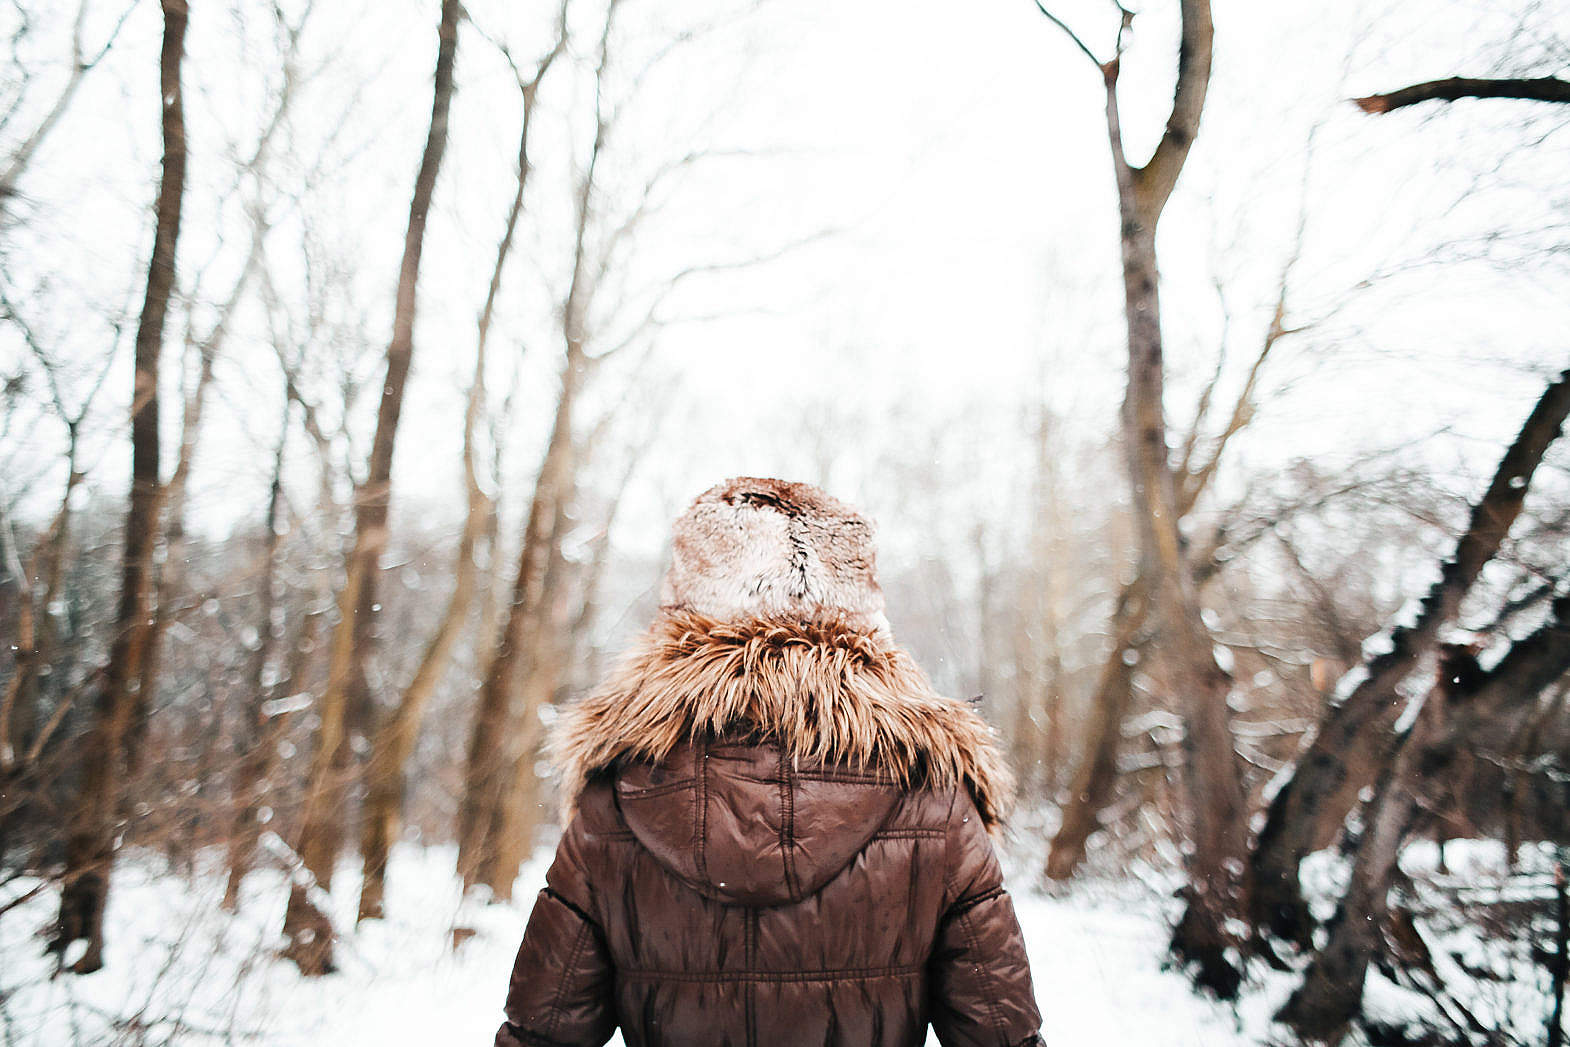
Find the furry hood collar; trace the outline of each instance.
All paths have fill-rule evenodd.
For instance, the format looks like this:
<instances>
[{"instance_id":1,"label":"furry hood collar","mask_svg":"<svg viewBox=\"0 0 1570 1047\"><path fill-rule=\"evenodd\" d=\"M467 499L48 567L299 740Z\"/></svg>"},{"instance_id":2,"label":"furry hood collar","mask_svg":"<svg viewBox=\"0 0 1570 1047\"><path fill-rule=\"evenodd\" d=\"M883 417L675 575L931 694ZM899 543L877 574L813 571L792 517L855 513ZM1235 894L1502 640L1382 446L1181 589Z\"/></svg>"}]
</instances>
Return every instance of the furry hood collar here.
<instances>
[{"instance_id":1,"label":"furry hood collar","mask_svg":"<svg viewBox=\"0 0 1570 1047\"><path fill-rule=\"evenodd\" d=\"M849 765L892 775L901 785L943 788L964 784L989 829L997 830L1011 803L1013 783L985 721L963 702L936 694L922 669L881 630L859 629L838 618L807 622L767 619L723 622L683 610L665 610L597 691L565 708L552 729L551 749L563 773L570 806L592 776L627 762L661 762L681 743L704 738L741 738L778 742L795 761Z\"/></svg>"}]
</instances>

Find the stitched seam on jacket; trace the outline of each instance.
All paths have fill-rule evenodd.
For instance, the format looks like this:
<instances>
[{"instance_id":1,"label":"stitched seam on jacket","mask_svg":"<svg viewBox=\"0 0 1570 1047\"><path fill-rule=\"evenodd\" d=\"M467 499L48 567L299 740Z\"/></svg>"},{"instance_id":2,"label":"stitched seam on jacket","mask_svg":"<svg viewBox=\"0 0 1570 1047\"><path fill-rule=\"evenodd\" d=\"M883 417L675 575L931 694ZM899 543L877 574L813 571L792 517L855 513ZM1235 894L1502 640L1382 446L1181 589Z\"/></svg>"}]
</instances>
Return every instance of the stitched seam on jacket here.
<instances>
[{"instance_id":1,"label":"stitched seam on jacket","mask_svg":"<svg viewBox=\"0 0 1570 1047\"><path fill-rule=\"evenodd\" d=\"M763 971L712 971L708 972L668 971L649 969L625 969L617 971L617 978L630 981L666 981L686 983L718 983L739 982L774 983L825 982L917 977L921 975L924 967L918 965L878 968L863 968L821 971L779 972Z\"/></svg>"},{"instance_id":2,"label":"stitched seam on jacket","mask_svg":"<svg viewBox=\"0 0 1570 1047\"><path fill-rule=\"evenodd\" d=\"M619 797L625 800L638 800L660 796L683 790L693 784L695 778L687 777L682 779L656 786L642 787L627 787L618 782L617 789Z\"/></svg>"},{"instance_id":3,"label":"stitched seam on jacket","mask_svg":"<svg viewBox=\"0 0 1570 1047\"><path fill-rule=\"evenodd\" d=\"M501 1028L506 1028L508 1034L525 1047L562 1047L562 1042L546 1038L538 1033L534 1033L510 1022L506 1022Z\"/></svg>"},{"instance_id":4,"label":"stitched seam on jacket","mask_svg":"<svg viewBox=\"0 0 1570 1047\"><path fill-rule=\"evenodd\" d=\"M551 1040L508 1022L503 1026L511 1037L525 1047L561 1047L558 1041Z\"/></svg>"},{"instance_id":5,"label":"stitched seam on jacket","mask_svg":"<svg viewBox=\"0 0 1570 1047\"><path fill-rule=\"evenodd\" d=\"M797 781L875 786L890 788L897 788L899 784L896 780L886 777L860 776L850 773L806 771L796 770L789 776ZM757 784L776 785L787 778L784 772L769 774L751 774L739 771L727 771L728 775L737 780ZM650 786L649 788L663 788L663 786Z\"/></svg>"},{"instance_id":6,"label":"stitched seam on jacket","mask_svg":"<svg viewBox=\"0 0 1570 1047\"><path fill-rule=\"evenodd\" d=\"M696 846L695 851L696 866L701 880L708 881L706 853L707 776L707 766L708 746L706 741L695 755L698 765L696 771L698 789L697 794L697 808L695 815Z\"/></svg>"},{"instance_id":7,"label":"stitched seam on jacket","mask_svg":"<svg viewBox=\"0 0 1570 1047\"><path fill-rule=\"evenodd\" d=\"M994 975L986 960L981 955L971 916L972 909L968 909L958 916L959 923L965 934L971 953L978 959L977 968L986 984L984 990L986 996L987 1008L1002 1047L1009 1047L1006 1024L998 1006L998 989Z\"/></svg>"},{"instance_id":8,"label":"stitched seam on jacket","mask_svg":"<svg viewBox=\"0 0 1570 1047\"><path fill-rule=\"evenodd\" d=\"M941 829L932 829L912 828L910 829L895 829L879 831L872 836L870 841L913 839L933 839L945 837L945 832Z\"/></svg>"},{"instance_id":9,"label":"stitched seam on jacket","mask_svg":"<svg viewBox=\"0 0 1570 1047\"><path fill-rule=\"evenodd\" d=\"M953 877L954 871L951 860L950 834L947 827L952 822L953 812L958 793L957 789L951 793L950 805L945 817L944 839L945 843L943 864L944 886L944 919L947 918L949 908L948 899L949 893L954 885ZM955 896L958 897L958 891L954 890Z\"/></svg>"},{"instance_id":10,"label":"stitched seam on jacket","mask_svg":"<svg viewBox=\"0 0 1570 1047\"><path fill-rule=\"evenodd\" d=\"M794 876L793 859L794 808L790 772L782 749L779 762L781 774L780 792L781 810L781 822L780 839L784 878L788 896L793 900L800 900L800 887Z\"/></svg>"},{"instance_id":11,"label":"stitched seam on jacket","mask_svg":"<svg viewBox=\"0 0 1570 1047\"><path fill-rule=\"evenodd\" d=\"M755 983L747 983L744 993L747 1047L757 1047L756 1006L756 994ZM744 956L749 970L756 962L757 922L759 917L756 909L748 909L744 925Z\"/></svg>"},{"instance_id":12,"label":"stitched seam on jacket","mask_svg":"<svg viewBox=\"0 0 1570 1047\"><path fill-rule=\"evenodd\" d=\"M574 940L569 959L555 993L551 1007L551 1016L545 1036L553 1039L563 1013L561 1006L568 982L573 975L578 960L586 943L589 932L589 925L581 922Z\"/></svg>"},{"instance_id":13,"label":"stitched seam on jacket","mask_svg":"<svg viewBox=\"0 0 1570 1047\"><path fill-rule=\"evenodd\" d=\"M956 902L951 908L950 913L951 918L960 916L985 902L999 897L1006 893L1001 885L971 898Z\"/></svg>"},{"instance_id":14,"label":"stitched seam on jacket","mask_svg":"<svg viewBox=\"0 0 1570 1047\"><path fill-rule=\"evenodd\" d=\"M854 772L806 771L798 771L795 776L799 779L821 782L889 787L899 787L899 781L886 775L868 774L858 774Z\"/></svg>"}]
</instances>

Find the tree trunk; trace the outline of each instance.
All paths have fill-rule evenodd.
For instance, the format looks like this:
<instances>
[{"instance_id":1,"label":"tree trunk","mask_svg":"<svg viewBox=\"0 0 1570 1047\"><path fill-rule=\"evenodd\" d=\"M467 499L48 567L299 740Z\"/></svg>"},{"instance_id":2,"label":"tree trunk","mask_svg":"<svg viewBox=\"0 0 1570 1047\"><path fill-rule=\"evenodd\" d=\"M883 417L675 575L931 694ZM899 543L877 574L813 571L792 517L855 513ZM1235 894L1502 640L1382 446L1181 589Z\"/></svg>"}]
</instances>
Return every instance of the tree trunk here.
<instances>
[{"instance_id":1,"label":"tree trunk","mask_svg":"<svg viewBox=\"0 0 1570 1047\"><path fill-rule=\"evenodd\" d=\"M1236 993L1240 976L1225 954L1234 943L1226 922L1236 907L1242 861L1246 851L1244 792L1230 732L1230 675L1214 660L1214 643L1202 621L1198 594L1182 548L1174 477L1167 458L1166 429L1162 407L1164 369L1159 320L1154 230L1127 232L1136 209L1125 206L1124 267L1130 351L1129 379L1123 422L1142 548L1142 573L1148 575L1153 607L1162 625L1162 648L1184 722L1182 779L1187 840L1185 910L1173 933L1172 948L1179 960L1193 966L1197 982L1227 999Z\"/></svg>"},{"instance_id":2,"label":"tree trunk","mask_svg":"<svg viewBox=\"0 0 1570 1047\"><path fill-rule=\"evenodd\" d=\"M386 870L391 848L400 833L407 761L413 752L425 706L445 670L474 597L478 572L473 554L490 517L490 502L479 485L476 466L475 431L484 400L485 339L488 333L490 308L497 282L493 281L493 294L482 317L474 375L465 412L463 454L467 512L456 556L453 590L439 626L428 643L414 677L404 691L396 710L375 736L367 774L367 790L360 842L364 873L357 916L360 920L383 917ZM505 257L505 248L498 259L498 276Z\"/></svg>"},{"instance_id":3,"label":"tree trunk","mask_svg":"<svg viewBox=\"0 0 1570 1047\"><path fill-rule=\"evenodd\" d=\"M538 763L539 749L544 734L541 710L556 699L565 671L569 643L565 635L569 568L561 547L570 523L568 508L576 491L575 476L569 471L555 497L555 515L547 547L547 561L537 603L524 631L523 674L514 703L515 713L504 778L508 791L503 802L493 810L480 878L498 900L507 901L522 864L533 850L536 832L543 819L544 807Z\"/></svg>"},{"instance_id":4,"label":"tree trunk","mask_svg":"<svg viewBox=\"0 0 1570 1047\"><path fill-rule=\"evenodd\" d=\"M1441 629L1454 619L1461 603L1519 515L1534 472L1570 414L1570 373L1568 369L1547 386L1513 443L1504 454L1488 489L1472 509L1469 525L1423 601L1417 621L1392 631L1388 648L1360 667L1361 679L1340 701L1330 706L1291 771L1273 795L1249 859L1251 918L1256 928L1301 945L1309 943L1313 924L1302 896L1297 874L1299 864L1315 847L1324 824L1339 823L1394 753L1392 728L1403 707L1397 688L1436 647Z\"/></svg>"},{"instance_id":5,"label":"tree trunk","mask_svg":"<svg viewBox=\"0 0 1570 1047\"><path fill-rule=\"evenodd\" d=\"M393 455L405 384L412 361L417 282L427 219L446 143L461 6L460 0L443 0L438 31L439 40L430 127L414 188L396 294L392 336L387 351L387 367L365 482L357 494L354 543L351 551L334 634L330 674L319 705L320 733L307 790L297 853L317 887L328 888L343 833L343 809L353 761L350 726L367 717L369 702L366 667L373 639L379 561L386 544ZM285 918L286 952L306 975L319 975L333 970L331 924L312 902L308 884L293 885Z\"/></svg>"},{"instance_id":6,"label":"tree trunk","mask_svg":"<svg viewBox=\"0 0 1570 1047\"><path fill-rule=\"evenodd\" d=\"M1567 987L1570 977L1570 892L1567 888L1566 862L1562 853L1554 868L1555 914L1555 937L1556 951L1550 972L1552 1008L1547 1031L1546 1047L1564 1047L1564 1009Z\"/></svg>"},{"instance_id":7,"label":"tree trunk","mask_svg":"<svg viewBox=\"0 0 1570 1047\"><path fill-rule=\"evenodd\" d=\"M197 379L184 405L179 447L174 470L164 488L162 503L164 552L153 572L154 600L137 690L138 700L127 743L128 775L134 778L139 772L148 717L153 706L162 660L164 637L175 616L175 599L184 587L186 527L185 522L186 495L199 444L199 436L216 363L230 332L230 321L240 305L246 289L261 262L263 242L269 228L259 205L254 211L251 244L242 270L219 312L214 326L195 348L198 360ZM267 145L280 123L289 99L285 95L249 166L260 176L257 168L266 155Z\"/></svg>"},{"instance_id":8,"label":"tree trunk","mask_svg":"<svg viewBox=\"0 0 1570 1047\"><path fill-rule=\"evenodd\" d=\"M550 633L551 564L558 560L566 504L575 486L574 409L589 363L586 353L586 324L595 288L588 239L596 171L609 128L602 95L610 59L609 43L620 0L610 0L602 25L596 74L595 133L577 191L572 275L561 313L564 354L556 413L530 504L508 613L486 672L469 745L463 798L460 804L458 870L467 891L483 883L495 898L509 898L519 859L532 844L531 804L533 751L537 743L539 703L554 693L556 669L545 663L556 659L557 640ZM520 670L540 677L526 684L521 703L515 696Z\"/></svg>"},{"instance_id":9,"label":"tree trunk","mask_svg":"<svg viewBox=\"0 0 1570 1047\"><path fill-rule=\"evenodd\" d=\"M162 108L163 168L155 214L155 236L142 312L135 341L134 380L131 403L132 479L126 521L121 590L109 660L94 701L92 724L82 750L80 787L68 814L65 866L58 923L50 947L63 960L73 942L86 942L86 949L71 969L81 974L97 971L103 964L103 918L114 854L123 747L134 709L150 608L150 570L160 495L158 367L168 306L176 279L176 253L185 183L186 149L181 72L188 12L185 0L162 0L164 27L160 58L160 96Z\"/></svg>"},{"instance_id":10,"label":"tree trunk","mask_svg":"<svg viewBox=\"0 0 1570 1047\"><path fill-rule=\"evenodd\" d=\"M260 802L265 766L258 763L259 750L270 720L267 703L276 695L266 682L266 671L274 646L274 620L279 516L282 507L283 481L289 412L285 410L264 521L262 564L258 582L257 641L250 668L250 690L255 706L241 711L235 727L234 750L237 757L232 790L234 818L228 837L228 875L222 907L232 913L238 910L239 889L255 848L257 826L255 822Z\"/></svg>"},{"instance_id":11,"label":"tree trunk","mask_svg":"<svg viewBox=\"0 0 1570 1047\"><path fill-rule=\"evenodd\" d=\"M392 845L398 836L404 792L404 767L413 749L423 709L448 658L479 584L474 552L494 519L493 507L479 485L474 433L483 407L486 351L498 296L524 204L532 164L529 152L531 120L540 82L557 57L564 51L567 37L564 6L556 44L540 62L530 80L518 79L523 102L514 191L477 327L476 367L466 410L463 450L468 512L458 552L454 589L447 611L395 713L375 738L368 776L367 808L362 827L361 848L365 871L358 918L379 918L383 915L386 867Z\"/></svg>"},{"instance_id":12,"label":"tree trunk","mask_svg":"<svg viewBox=\"0 0 1570 1047\"><path fill-rule=\"evenodd\" d=\"M1235 943L1226 922L1237 906L1246 828L1242 779L1233 751L1228 701L1232 678L1214 659L1214 643L1202 620L1198 592L1178 524L1182 513L1179 488L1171 462L1164 411L1164 354L1160 319L1156 229L1198 130L1210 78L1213 28L1208 0L1183 0L1177 84L1167 129L1147 165L1135 169L1124 154L1117 98L1118 63L1106 65L1107 123L1118 190L1129 363L1122 422L1141 545L1141 566L1162 631L1162 644L1185 724L1182 771L1187 843L1185 910L1172 934L1173 956L1192 969L1197 982L1223 998L1235 995L1241 976L1226 954Z\"/></svg>"},{"instance_id":13,"label":"tree trunk","mask_svg":"<svg viewBox=\"0 0 1570 1047\"><path fill-rule=\"evenodd\" d=\"M527 655L544 650L539 637L546 624L547 573L558 542L558 518L573 475L572 410L583 367L578 352L569 347L555 419L530 506L509 610L485 675L468 750L464 794L460 805L458 868L467 889L483 882L497 899L509 896L513 877L506 874L507 856L517 844L498 838L511 819L506 809L518 799L520 764L528 753L532 772L532 752L537 740L539 686L527 686L523 702L515 701L520 670L536 672Z\"/></svg>"},{"instance_id":14,"label":"tree trunk","mask_svg":"<svg viewBox=\"0 0 1570 1047\"><path fill-rule=\"evenodd\" d=\"M1148 596L1141 578L1125 587L1115 607L1112 622L1113 645L1105 658L1091 702L1091 720L1082 761L1077 769L1058 831L1052 840L1045 875L1059 882L1071 878L1085 856L1088 839L1100 826L1100 814L1112 800L1117 778L1117 758L1121 741L1122 726L1132 700L1132 681L1141 647L1136 640L1148 613Z\"/></svg>"}]
</instances>

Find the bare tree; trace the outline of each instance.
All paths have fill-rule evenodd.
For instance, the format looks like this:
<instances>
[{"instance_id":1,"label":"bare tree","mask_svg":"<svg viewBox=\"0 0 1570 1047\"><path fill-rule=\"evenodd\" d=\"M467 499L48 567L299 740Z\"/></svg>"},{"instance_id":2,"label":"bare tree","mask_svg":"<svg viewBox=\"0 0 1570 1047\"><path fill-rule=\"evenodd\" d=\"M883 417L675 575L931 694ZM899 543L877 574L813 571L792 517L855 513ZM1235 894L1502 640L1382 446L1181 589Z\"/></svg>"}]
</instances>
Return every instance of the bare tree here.
<instances>
[{"instance_id":1,"label":"bare tree","mask_svg":"<svg viewBox=\"0 0 1570 1047\"><path fill-rule=\"evenodd\" d=\"M1533 476L1570 413L1570 374L1569 370L1549 384L1501 460L1486 491L1472 508L1469 524L1425 597L1415 621L1392 630L1387 646L1342 680L1343 696L1328 708L1289 774L1284 775L1271 800L1250 854L1251 914L1256 927L1292 942L1307 944L1313 927L1296 873L1327 821L1339 823L1362 789L1374 783L1391 755L1393 726L1402 709L1398 688L1436 648L1443 628L1454 621L1462 602L1519 517Z\"/></svg>"},{"instance_id":2,"label":"bare tree","mask_svg":"<svg viewBox=\"0 0 1570 1047\"><path fill-rule=\"evenodd\" d=\"M1122 724L1131 703L1135 668L1155 639L1156 629L1147 626L1151 595L1142 572L1120 590L1108 630L1111 642L1092 698L1090 728L1045 868L1047 877L1057 880L1069 879L1084 857L1088 839L1100 823L1101 813L1113 797ZM1287 305L1291 275L1301 254L1306 218L1306 189L1293 248L1282 270L1272 312L1237 397L1206 452L1201 455L1202 435L1222 378L1224 354L1218 352L1217 367L1201 393L1176 469L1179 521L1189 519L1220 469L1227 448L1256 416L1259 385L1266 366L1282 339L1306 330L1308 326L1287 326ZM1197 586L1216 573L1215 563L1189 556Z\"/></svg>"},{"instance_id":3,"label":"bare tree","mask_svg":"<svg viewBox=\"0 0 1570 1047\"><path fill-rule=\"evenodd\" d=\"M404 766L413 750L421 715L453 650L477 587L476 548L490 525L494 509L479 483L475 434L484 403L484 374L487 346L505 271L518 228L532 164L529 153L530 126L541 81L567 46L567 4L562 4L555 43L528 76L513 65L523 103L514 191L477 327L475 370L464 417L463 462L467 502L466 518L457 553L453 590L447 609L393 715L382 725L372 743L372 754L367 774L367 808L362 823L361 851L365 869L359 908L360 919L381 917L387 860L398 829L403 793Z\"/></svg>"},{"instance_id":4,"label":"bare tree","mask_svg":"<svg viewBox=\"0 0 1570 1047\"><path fill-rule=\"evenodd\" d=\"M286 41L281 63L280 84L271 112L248 159L241 163L241 175L255 180L256 189L246 208L249 220L249 244L239 272L205 333L199 337L187 326L187 361L193 357L196 375L185 398L176 463L165 487L161 505L163 553L155 567L153 611L137 691L139 703L130 728L134 740L144 736L156 694L166 632L177 616L176 601L184 585L187 494L200 443L200 436L217 364L232 331L238 311L263 263L265 241L272 228L264 193L273 145L294 103L299 83L298 63L304 30L313 8L307 2L295 24L290 25L279 8L273 12ZM139 755L132 756L130 771L135 776ZM140 754L146 747L133 743L130 752Z\"/></svg>"},{"instance_id":5,"label":"bare tree","mask_svg":"<svg viewBox=\"0 0 1570 1047\"><path fill-rule=\"evenodd\" d=\"M1349 883L1329 924L1327 938L1313 956L1303 982L1277 1016L1309 1040L1334 1043L1360 1011L1369 963L1387 952L1383 942L1388 912L1388 898L1402 846L1425 815L1454 806L1454 793L1467 777L1464 768L1469 743L1483 725L1505 718L1520 720L1532 712L1539 694L1570 671L1570 595L1558 597L1546 624L1513 645L1489 673L1479 672L1470 650L1446 650L1439 659L1436 681L1417 710L1411 729L1399 740L1396 758L1382 774L1364 815L1367 826L1355 857Z\"/></svg>"},{"instance_id":6,"label":"bare tree","mask_svg":"<svg viewBox=\"0 0 1570 1047\"><path fill-rule=\"evenodd\" d=\"M119 17L103 44L90 54L86 40L86 29L91 7L91 0L79 0L72 29L70 64L66 80L40 120L12 152L0 170L0 228L4 227L6 206L17 193L19 184L39 150L61 121L86 77L102 60L113 46L126 19L135 5L129 5Z\"/></svg>"},{"instance_id":7,"label":"bare tree","mask_svg":"<svg viewBox=\"0 0 1570 1047\"><path fill-rule=\"evenodd\" d=\"M555 413L527 514L510 605L486 668L468 751L458 825L458 867L466 888L484 883L495 899L508 899L517 868L532 842L533 826L527 821L535 778L532 753L539 740L539 708L553 697L562 670L561 649L553 617L560 610L561 544L577 466L573 430L576 401L589 372L587 320L597 282L591 233L597 190L596 173L605 151L611 116L605 93L612 56L611 42L622 0L610 0L601 26L595 80L595 130L575 193L573 258L570 278L559 316L563 348L560 386ZM522 695L518 694L519 676L525 674Z\"/></svg>"},{"instance_id":8,"label":"bare tree","mask_svg":"<svg viewBox=\"0 0 1570 1047\"><path fill-rule=\"evenodd\" d=\"M258 702L253 710L242 710L236 721L234 744L239 764L234 789L236 816L228 834L228 873L223 905L228 912L237 910L240 885L249 866L259 826L256 815L263 793L260 785L265 781L269 746L264 748L263 738L267 737L272 690L267 683L267 675L278 632L275 617L278 552L283 506L283 480L291 404L287 400L275 455L264 518L262 560L258 586L258 632L249 672L251 689Z\"/></svg>"},{"instance_id":9,"label":"bare tree","mask_svg":"<svg viewBox=\"0 0 1570 1047\"><path fill-rule=\"evenodd\" d=\"M45 748L61 726L75 698L70 694L61 695L54 713L40 725L40 677L55 667L57 632L54 609L66 575L75 495L86 477L81 445L83 427L110 371L107 360L73 408L68 402L58 358L41 344L35 332L0 291L0 304L7 320L17 327L43 373L53 410L65 431L65 477L58 507L27 563L23 564L12 520L4 519L3 547L7 572L15 578L18 589L18 616L11 675L0 695L0 781L5 798L0 804L0 857L5 855L13 826L38 783L36 773Z\"/></svg>"},{"instance_id":10,"label":"bare tree","mask_svg":"<svg viewBox=\"0 0 1570 1047\"><path fill-rule=\"evenodd\" d=\"M1242 887L1239 874L1246 848L1245 796L1229 728L1231 677L1215 658L1179 527L1181 492L1169 451L1163 400L1165 365L1159 306L1156 230L1197 134L1210 79L1214 30L1208 0L1182 0L1177 82L1165 132L1146 164L1135 167L1125 155L1117 89L1124 41L1135 15L1123 7L1114 54L1104 62L1038 0L1038 6L1101 71L1106 92L1106 122L1118 194L1129 364L1122 427L1140 536L1141 570L1162 629L1163 654L1185 718L1182 776L1187 837L1185 910L1172 935L1173 954L1193 968L1197 981L1223 997L1235 995L1241 976L1227 954L1235 943L1227 922Z\"/></svg>"},{"instance_id":11,"label":"bare tree","mask_svg":"<svg viewBox=\"0 0 1570 1047\"><path fill-rule=\"evenodd\" d=\"M175 264L186 174L186 142L181 71L188 12L186 0L162 0L164 26L159 68L162 111L163 170L155 213L155 234L144 303L135 344L134 384L131 397L132 481L126 520L121 590L109 662L94 700L93 723L82 754L80 786L70 814L59 918L50 947L64 961L68 949L79 940L87 946L71 969L84 974L100 969L103 962L103 919L114 855L120 769L124 764L124 744L138 699L136 688L146 642L150 595L150 569L160 497L159 368L166 314L176 277Z\"/></svg>"},{"instance_id":12,"label":"bare tree","mask_svg":"<svg viewBox=\"0 0 1570 1047\"><path fill-rule=\"evenodd\" d=\"M351 703L369 706L366 664L373 643L379 558L386 545L394 444L412 355L417 285L426 224L447 137L461 5L457 0L443 0L438 31L439 42L430 126L414 188L396 294L393 331L386 355L386 371L365 479L356 496L355 537L338 603L340 616L332 640L329 678L317 706L320 724L296 851L316 885L327 887L342 837L342 799L353 759L346 724ZM284 927L289 943L287 953L306 975L320 975L333 970L331 922L312 899L310 884L298 883L292 887Z\"/></svg>"}]
</instances>

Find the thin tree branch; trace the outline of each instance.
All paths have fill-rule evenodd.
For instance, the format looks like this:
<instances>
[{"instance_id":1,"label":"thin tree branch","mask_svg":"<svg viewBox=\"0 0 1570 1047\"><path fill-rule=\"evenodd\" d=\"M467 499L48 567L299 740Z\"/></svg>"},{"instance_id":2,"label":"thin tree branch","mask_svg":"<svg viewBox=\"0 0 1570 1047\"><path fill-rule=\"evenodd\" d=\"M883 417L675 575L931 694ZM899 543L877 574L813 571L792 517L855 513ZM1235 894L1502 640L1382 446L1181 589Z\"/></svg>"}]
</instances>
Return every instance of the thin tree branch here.
<instances>
[{"instance_id":1,"label":"thin tree branch","mask_svg":"<svg viewBox=\"0 0 1570 1047\"><path fill-rule=\"evenodd\" d=\"M1044 16L1061 30L1084 55L1099 68L1104 68L1105 63L1097 57L1076 32L1043 4L1041 0L1034 0L1038 9ZM1123 16L1126 24L1130 17L1128 13L1124 11ZM1119 36L1120 50L1123 32L1120 28Z\"/></svg>"},{"instance_id":2,"label":"thin tree branch","mask_svg":"<svg viewBox=\"0 0 1570 1047\"><path fill-rule=\"evenodd\" d=\"M1530 78L1473 78L1452 77L1410 85L1395 91L1356 98L1352 100L1364 113L1377 115L1429 101L1450 102L1468 98L1481 99L1508 99L1570 104L1570 81L1552 77Z\"/></svg>"}]
</instances>

